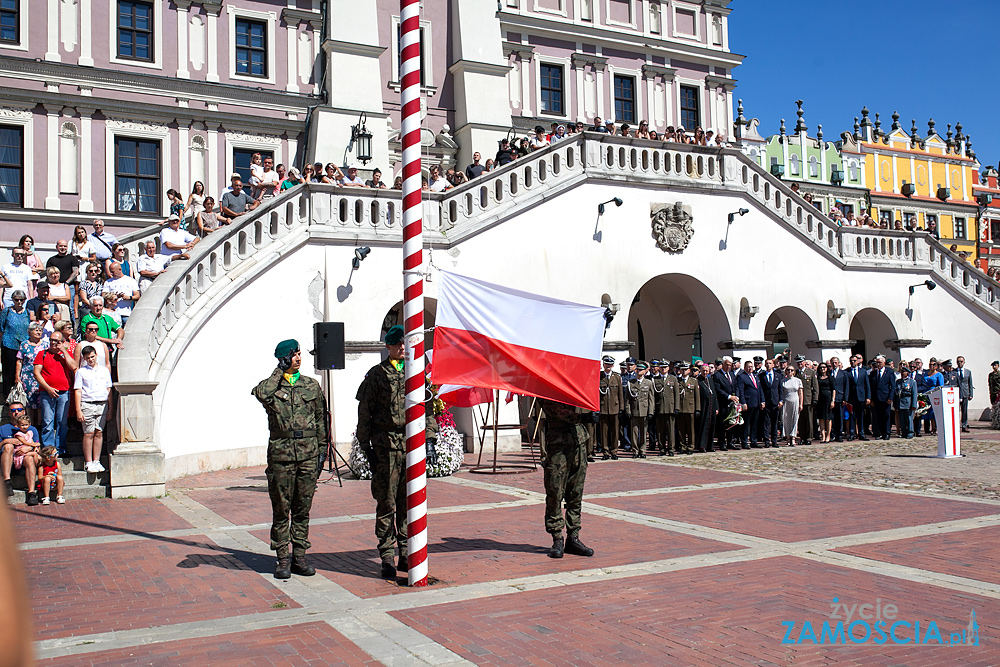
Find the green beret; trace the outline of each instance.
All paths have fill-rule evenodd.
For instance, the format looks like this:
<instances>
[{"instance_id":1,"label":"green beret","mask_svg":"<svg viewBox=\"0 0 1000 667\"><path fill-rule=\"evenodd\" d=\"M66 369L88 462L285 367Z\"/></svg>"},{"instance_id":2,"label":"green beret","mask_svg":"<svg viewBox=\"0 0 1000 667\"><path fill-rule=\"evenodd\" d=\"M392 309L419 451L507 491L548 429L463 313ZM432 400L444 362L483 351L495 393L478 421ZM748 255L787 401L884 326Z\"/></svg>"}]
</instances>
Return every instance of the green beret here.
<instances>
[{"instance_id":1,"label":"green beret","mask_svg":"<svg viewBox=\"0 0 1000 667\"><path fill-rule=\"evenodd\" d=\"M281 359L299 351L300 347L298 342L292 338L281 342L276 347L274 353L275 358Z\"/></svg>"},{"instance_id":2,"label":"green beret","mask_svg":"<svg viewBox=\"0 0 1000 667\"><path fill-rule=\"evenodd\" d=\"M389 329L385 336L385 345L396 345L401 342L405 333L403 327L399 325L395 325Z\"/></svg>"}]
</instances>

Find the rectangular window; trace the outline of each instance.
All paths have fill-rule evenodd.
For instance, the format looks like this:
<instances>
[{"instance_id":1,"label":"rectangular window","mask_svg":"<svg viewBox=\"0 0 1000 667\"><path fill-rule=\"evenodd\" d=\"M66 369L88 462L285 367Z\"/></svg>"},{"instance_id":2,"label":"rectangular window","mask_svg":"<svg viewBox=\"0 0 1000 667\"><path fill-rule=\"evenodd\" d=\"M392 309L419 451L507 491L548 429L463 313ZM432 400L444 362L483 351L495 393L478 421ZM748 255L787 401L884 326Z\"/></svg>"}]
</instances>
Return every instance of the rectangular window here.
<instances>
[{"instance_id":1,"label":"rectangular window","mask_svg":"<svg viewBox=\"0 0 1000 667\"><path fill-rule=\"evenodd\" d=\"M682 125L687 131L692 132L700 125L700 108L698 96L698 88L693 86L684 86L683 84L680 88L680 108L681 112L680 119Z\"/></svg>"},{"instance_id":2,"label":"rectangular window","mask_svg":"<svg viewBox=\"0 0 1000 667\"><path fill-rule=\"evenodd\" d=\"M996 219L991 219L989 222L990 237L990 241L994 244L1000 244L1000 220Z\"/></svg>"},{"instance_id":3,"label":"rectangular window","mask_svg":"<svg viewBox=\"0 0 1000 667\"><path fill-rule=\"evenodd\" d=\"M117 213L140 213L154 215L160 213L160 142L156 140L146 140L120 137L115 139L115 165Z\"/></svg>"},{"instance_id":4,"label":"rectangular window","mask_svg":"<svg viewBox=\"0 0 1000 667\"><path fill-rule=\"evenodd\" d=\"M966 239L966 219L963 217L955 217L954 220L954 237L957 239Z\"/></svg>"},{"instance_id":5,"label":"rectangular window","mask_svg":"<svg viewBox=\"0 0 1000 667\"><path fill-rule=\"evenodd\" d=\"M0 42L16 44L20 44L19 25L19 0L0 0Z\"/></svg>"},{"instance_id":6,"label":"rectangular window","mask_svg":"<svg viewBox=\"0 0 1000 667\"><path fill-rule=\"evenodd\" d=\"M892 215L891 211L885 210L880 210L879 215L879 221L882 226L886 228L891 228L893 222Z\"/></svg>"},{"instance_id":7,"label":"rectangular window","mask_svg":"<svg viewBox=\"0 0 1000 667\"><path fill-rule=\"evenodd\" d=\"M266 78L268 76L267 67L267 28L265 23L241 18L237 18L235 22L236 30L236 73L240 75Z\"/></svg>"},{"instance_id":8,"label":"rectangular window","mask_svg":"<svg viewBox=\"0 0 1000 667\"><path fill-rule=\"evenodd\" d=\"M152 62L154 57L153 44L153 8L152 3L126 0L120 0L118 4L118 43L117 52L119 58Z\"/></svg>"},{"instance_id":9,"label":"rectangular window","mask_svg":"<svg viewBox=\"0 0 1000 667\"><path fill-rule=\"evenodd\" d=\"M250 168L252 157L255 153L260 153L262 158L261 165L265 159L270 158L273 160L274 156L273 151L269 150L233 148L233 172L240 174L245 190L249 191L251 172Z\"/></svg>"},{"instance_id":10,"label":"rectangular window","mask_svg":"<svg viewBox=\"0 0 1000 667\"><path fill-rule=\"evenodd\" d=\"M24 168L23 157L23 128L14 126L0 126L0 205L23 205L23 176Z\"/></svg>"},{"instance_id":11,"label":"rectangular window","mask_svg":"<svg viewBox=\"0 0 1000 667\"><path fill-rule=\"evenodd\" d=\"M909 229L916 229L918 225L918 217L916 213L903 212L903 224L904 228Z\"/></svg>"},{"instance_id":12,"label":"rectangular window","mask_svg":"<svg viewBox=\"0 0 1000 667\"><path fill-rule=\"evenodd\" d=\"M563 67L558 65L540 64L540 73L541 111L545 113L560 115L564 115L563 96Z\"/></svg>"},{"instance_id":13,"label":"rectangular window","mask_svg":"<svg viewBox=\"0 0 1000 667\"><path fill-rule=\"evenodd\" d=\"M615 118L618 123L636 123L635 112L635 78L628 76L614 75L614 96Z\"/></svg>"},{"instance_id":14,"label":"rectangular window","mask_svg":"<svg viewBox=\"0 0 1000 667\"><path fill-rule=\"evenodd\" d=\"M425 39L425 28L421 27L419 32L420 46L420 83L422 87L429 79L425 70L426 66L425 53L426 40ZM403 62L402 47L402 33L401 24L397 24L397 47L398 51L397 56L398 69L396 79L398 82L402 83L402 66Z\"/></svg>"}]
</instances>

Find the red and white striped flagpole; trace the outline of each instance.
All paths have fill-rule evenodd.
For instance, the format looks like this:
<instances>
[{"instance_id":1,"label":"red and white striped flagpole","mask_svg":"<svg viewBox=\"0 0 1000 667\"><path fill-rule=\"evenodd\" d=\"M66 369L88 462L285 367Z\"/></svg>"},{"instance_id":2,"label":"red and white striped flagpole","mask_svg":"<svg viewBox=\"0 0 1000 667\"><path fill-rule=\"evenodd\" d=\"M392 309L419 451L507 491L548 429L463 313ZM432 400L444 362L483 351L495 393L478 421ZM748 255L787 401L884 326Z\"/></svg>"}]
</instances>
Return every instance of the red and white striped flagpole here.
<instances>
[{"instance_id":1,"label":"red and white striped flagpole","mask_svg":"<svg viewBox=\"0 0 1000 667\"><path fill-rule=\"evenodd\" d=\"M427 520L426 483L424 347L422 249L421 143L420 0L400 0L401 38L401 117L403 197L403 249L405 354L406 480L408 534L408 586L426 586L428 574L427 551Z\"/></svg>"}]
</instances>

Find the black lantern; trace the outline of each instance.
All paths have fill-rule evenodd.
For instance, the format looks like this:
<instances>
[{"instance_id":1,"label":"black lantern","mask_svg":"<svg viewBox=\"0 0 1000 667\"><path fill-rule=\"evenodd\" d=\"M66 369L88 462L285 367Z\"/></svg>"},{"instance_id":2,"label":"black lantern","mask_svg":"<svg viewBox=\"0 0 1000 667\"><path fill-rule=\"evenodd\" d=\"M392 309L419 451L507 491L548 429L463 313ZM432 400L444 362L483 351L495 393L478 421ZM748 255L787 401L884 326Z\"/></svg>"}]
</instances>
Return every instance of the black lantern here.
<instances>
[{"instance_id":1,"label":"black lantern","mask_svg":"<svg viewBox=\"0 0 1000 667\"><path fill-rule=\"evenodd\" d=\"M355 145L355 157L365 165L372 160L372 134L366 129L366 115L363 111L359 117L358 124L352 127L352 141Z\"/></svg>"}]
</instances>

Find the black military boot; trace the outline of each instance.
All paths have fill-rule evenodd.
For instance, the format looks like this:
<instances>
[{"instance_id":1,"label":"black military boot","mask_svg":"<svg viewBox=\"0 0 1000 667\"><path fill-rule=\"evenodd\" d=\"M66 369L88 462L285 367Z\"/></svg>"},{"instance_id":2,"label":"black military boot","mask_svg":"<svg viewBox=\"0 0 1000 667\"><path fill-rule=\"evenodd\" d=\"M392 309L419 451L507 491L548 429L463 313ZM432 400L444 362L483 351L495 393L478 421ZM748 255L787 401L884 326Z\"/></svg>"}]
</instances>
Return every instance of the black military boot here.
<instances>
[{"instance_id":1,"label":"black military boot","mask_svg":"<svg viewBox=\"0 0 1000 667\"><path fill-rule=\"evenodd\" d=\"M399 556L398 563L396 569L400 572L408 572L408 560L407 555L404 554Z\"/></svg>"},{"instance_id":2,"label":"black military boot","mask_svg":"<svg viewBox=\"0 0 1000 667\"><path fill-rule=\"evenodd\" d=\"M562 558L564 554L564 550L565 544L563 535L561 534L553 534L553 544L548 553L549 558Z\"/></svg>"},{"instance_id":3,"label":"black military boot","mask_svg":"<svg viewBox=\"0 0 1000 667\"><path fill-rule=\"evenodd\" d=\"M566 541L565 546L565 552L574 555L589 557L594 556L594 550L583 544L579 539L578 535L571 534Z\"/></svg>"},{"instance_id":4,"label":"black military boot","mask_svg":"<svg viewBox=\"0 0 1000 667\"><path fill-rule=\"evenodd\" d=\"M396 578L396 568L392 562L382 561L381 566L381 578L386 579L392 580Z\"/></svg>"},{"instance_id":5,"label":"black military boot","mask_svg":"<svg viewBox=\"0 0 1000 667\"><path fill-rule=\"evenodd\" d=\"M287 548L277 550L277 562L274 573L274 578L282 580L291 579L290 560Z\"/></svg>"},{"instance_id":6,"label":"black military boot","mask_svg":"<svg viewBox=\"0 0 1000 667\"><path fill-rule=\"evenodd\" d=\"M304 552L300 553L293 553L291 568L291 573L302 576L314 576L316 572L315 568L309 563Z\"/></svg>"}]
</instances>

